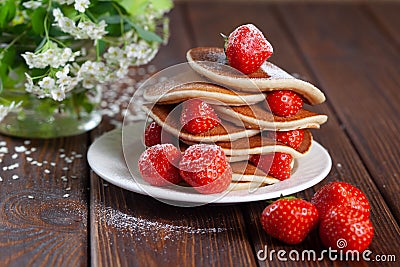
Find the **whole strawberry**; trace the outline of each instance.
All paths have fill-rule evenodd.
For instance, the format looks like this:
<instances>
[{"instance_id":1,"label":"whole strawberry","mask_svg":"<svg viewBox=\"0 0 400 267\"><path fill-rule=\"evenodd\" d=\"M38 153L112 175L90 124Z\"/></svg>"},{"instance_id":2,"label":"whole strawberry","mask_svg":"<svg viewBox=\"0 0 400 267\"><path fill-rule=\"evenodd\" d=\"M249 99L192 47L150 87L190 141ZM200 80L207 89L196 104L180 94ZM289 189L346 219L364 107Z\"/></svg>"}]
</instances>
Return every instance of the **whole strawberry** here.
<instances>
[{"instance_id":1,"label":"whole strawberry","mask_svg":"<svg viewBox=\"0 0 400 267\"><path fill-rule=\"evenodd\" d=\"M273 49L270 43L266 39L260 30L252 24L246 24L238 27L229 35L225 49L225 52L230 65L245 74L249 74L257 71L260 67L273 53Z\"/></svg>"},{"instance_id":2,"label":"whole strawberry","mask_svg":"<svg viewBox=\"0 0 400 267\"><path fill-rule=\"evenodd\" d=\"M288 244L297 244L303 241L311 230L318 224L318 212L315 206L305 200L294 198L284 198L276 201L266 207L263 211L261 217L261 223L264 230L270 235Z\"/></svg>"},{"instance_id":3,"label":"whole strawberry","mask_svg":"<svg viewBox=\"0 0 400 267\"><path fill-rule=\"evenodd\" d=\"M190 133L197 134L206 132L210 130L220 124L220 120L212 107L205 102L201 100L197 99L191 99L186 101L182 105L182 110L180 120L183 129Z\"/></svg>"},{"instance_id":4,"label":"whole strawberry","mask_svg":"<svg viewBox=\"0 0 400 267\"><path fill-rule=\"evenodd\" d=\"M366 217L368 218L370 214L370 205L365 195L362 191L355 187L350 184L343 182L333 182L324 186L317 191L312 198L311 201L317 208L319 212L321 218L334 207L346 207L358 210Z\"/></svg>"},{"instance_id":5,"label":"whole strawberry","mask_svg":"<svg viewBox=\"0 0 400 267\"><path fill-rule=\"evenodd\" d=\"M171 144L158 144L150 147L142 153L138 161L138 167L143 179L152 185L159 186L164 186L177 183L181 181L178 166L182 155L180 151L176 147Z\"/></svg>"},{"instance_id":6,"label":"whole strawberry","mask_svg":"<svg viewBox=\"0 0 400 267\"><path fill-rule=\"evenodd\" d=\"M232 171L230 166L222 149L218 145L198 144L189 147L184 153L180 162L179 166L181 177L189 184L194 187L194 189L203 194L208 194L219 193L225 190L231 182L232 178Z\"/></svg>"},{"instance_id":7,"label":"whole strawberry","mask_svg":"<svg viewBox=\"0 0 400 267\"><path fill-rule=\"evenodd\" d=\"M374 233L374 229L372 224L368 217L364 215L364 213L359 210L346 207L337 207L331 209L325 216L321 218L319 229L319 235L323 245L326 247L331 247L332 249L345 251L354 250L361 252L365 250L371 243Z\"/></svg>"},{"instance_id":8,"label":"whole strawberry","mask_svg":"<svg viewBox=\"0 0 400 267\"><path fill-rule=\"evenodd\" d=\"M304 130L300 130L294 130L288 131L276 132L276 140L289 146L295 149L298 149L303 141L304 137Z\"/></svg>"},{"instance_id":9,"label":"whole strawberry","mask_svg":"<svg viewBox=\"0 0 400 267\"><path fill-rule=\"evenodd\" d=\"M277 91L274 91L267 94L267 101L270 109L272 113L278 116L284 117L288 117L296 114L301 109L303 105L303 101L301 97L297 93L287 90L281 90Z\"/></svg>"},{"instance_id":10,"label":"whole strawberry","mask_svg":"<svg viewBox=\"0 0 400 267\"><path fill-rule=\"evenodd\" d=\"M291 173L291 169L292 155L285 153L277 152L263 155L252 155L249 159L250 163L251 162L260 169L267 173L271 176L276 178L280 180L285 180L290 178Z\"/></svg>"}]
</instances>

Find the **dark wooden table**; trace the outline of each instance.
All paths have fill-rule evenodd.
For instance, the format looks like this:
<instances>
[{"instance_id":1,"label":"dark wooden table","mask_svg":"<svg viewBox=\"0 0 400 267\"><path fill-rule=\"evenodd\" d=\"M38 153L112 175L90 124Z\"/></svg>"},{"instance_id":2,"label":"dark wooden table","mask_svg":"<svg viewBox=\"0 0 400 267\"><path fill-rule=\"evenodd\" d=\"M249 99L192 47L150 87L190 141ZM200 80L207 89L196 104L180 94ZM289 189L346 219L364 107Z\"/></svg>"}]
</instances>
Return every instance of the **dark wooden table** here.
<instances>
[{"instance_id":1,"label":"dark wooden table","mask_svg":"<svg viewBox=\"0 0 400 267\"><path fill-rule=\"evenodd\" d=\"M258 261L257 252L267 247L268 251L281 249L286 251L323 250L315 231L300 245L288 246L263 233L259 223L260 213L266 205L265 201L232 205L211 205L194 208L181 208L165 205L149 197L127 191L107 183L90 170L86 160L86 153L91 143L103 133L113 129L122 118L117 105L127 106L126 97L121 100L119 96L133 92L133 85L115 86L106 91L106 101L113 102L115 116L105 115L102 124L90 133L73 137L48 140L29 140L0 136L1 146L9 148L9 153L2 156L0 190L0 266L220 266L297 265L305 262L279 261L276 254L272 260ZM296 195L309 199L318 188L331 181L345 181L355 185L365 192L372 205L371 219L375 227L375 236L369 249L373 252L370 258L378 260L377 255L395 256L397 262L392 266L400 266L400 194L399 190L400 166L400 53L400 3L306 4L287 4L191 2L177 5L171 13L171 38L169 44L161 50L152 64L159 69L185 61L185 53L189 48L199 46L223 46L219 32L227 33L240 24L251 22L260 27L274 46L275 53L270 60L292 73L296 73L320 87L327 96L327 102L313 109L329 115L329 121L319 130L313 131L315 138L327 148L333 160L333 167L327 178L317 185ZM306 261L309 266L324 266L341 264L368 265L365 261L348 263L330 260L326 257L321 261ZM128 82L145 78L153 67L140 69ZM28 153L15 152L21 145L28 149Z\"/></svg>"}]
</instances>

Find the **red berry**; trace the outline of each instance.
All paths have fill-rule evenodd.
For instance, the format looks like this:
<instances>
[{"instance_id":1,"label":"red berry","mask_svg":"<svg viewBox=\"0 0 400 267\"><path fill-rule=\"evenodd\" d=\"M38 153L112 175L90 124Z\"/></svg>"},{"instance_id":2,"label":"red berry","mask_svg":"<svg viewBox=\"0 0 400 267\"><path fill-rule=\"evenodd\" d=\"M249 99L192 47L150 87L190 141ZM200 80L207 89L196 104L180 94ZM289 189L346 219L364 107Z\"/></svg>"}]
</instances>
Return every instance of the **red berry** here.
<instances>
[{"instance_id":1,"label":"red berry","mask_svg":"<svg viewBox=\"0 0 400 267\"><path fill-rule=\"evenodd\" d=\"M181 126L182 124L183 129L190 133L197 134L206 132L210 130L220 124L220 120L212 107L205 102L198 99L192 99L185 101L182 105L182 110L180 120Z\"/></svg>"},{"instance_id":2,"label":"red berry","mask_svg":"<svg viewBox=\"0 0 400 267\"><path fill-rule=\"evenodd\" d=\"M171 144L158 144L148 148L147 150L142 153L138 161L139 172L140 172L144 180L152 185L159 186L164 186L177 183L181 181L178 166L182 155L180 151L176 147Z\"/></svg>"},{"instance_id":3,"label":"red berry","mask_svg":"<svg viewBox=\"0 0 400 267\"><path fill-rule=\"evenodd\" d=\"M276 132L276 140L289 146L295 149L299 148L304 138L304 130L292 130L290 131Z\"/></svg>"},{"instance_id":4,"label":"red berry","mask_svg":"<svg viewBox=\"0 0 400 267\"><path fill-rule=\"evenodd\" d=\"M276 201L266 207L263 211L261 217L261 223L264 230L270 235L288 244L297 244L303 241L311 230L318 224L318 212L315 206L311 204L311 203L301 199L296 199L284 198Z\"/></svg>"},{"instance_id":5,"label":"red berry","mask_svg":"<svg viewBox=\"0 0 400 267\"><path fill-rule=\"evenodd\" d=\"M144 135L144 141L145 145L149 147L157 144L161 144L161 141L162 127L155 122L152 122L146 127Z\"/></svg>"},{"instance_id":6,"label":"red berry","mask_svg":"<svg viewBox=\"0 0 400 267\"><path fill-rule=\"evenodd\" d=\"M278 152L269 154L261 155L252 155L249 160L260 169L267 173L271 176L276 178L280 180L284 180L290 178L291 172L291 167L292 155L285 153Z\"/></svg>"},{"instance_id":7,"label":"red berry","mask_svg":"<svg viewBox=\"0 0 400 267\"><path fill-rule=\"evenodd\" d=\"M219 193L225 190L231 182L232 178L232 171L230 166L222 149L216 145L199 144L190 146L185 152L179 165L181 176L187 183L194 187L194 189L203 194L208 194Z\"/></svg>"},{"instance_id":8,"label":"red berry","mask_svg":"<svg viewBox=\"0 0 400 267\"><path fill-rule=\"evenodd\" d=\"M362 191L355 187L347 183L343 182L333 182L324 186L317 191L312 198L311 201L317 208L321 217L322 218L328 211L334 207L346 207L358 210L366 217L368 218L370 214L370 205L365 195Z\"/></svg>"},{"instance_id":9,"label":"red berry","mask_svg":"<svg viewBox=\"0 0 400 267\"><path fill-rule=\"evenodd\" d=\"M332 249L345 251L354 250L361 252L365 250L371 243L374 233L374 229L372 224L368 217L364 216L363 212L355 209L343 207L338 207L336 208L332 208L325 216L321 218L319 229L319 235L323 245L326 247L331 247Z\"/></svg>"},{"instance_id":10,"label":"red berry","mask_svg":"<svg viewBox=\"0 0 400 267\"><path fill-rule=\"evenodd\" d=\"M246 24L238 27L229 35L226 46L226 55L229 62L230 66L237 69L245 74L249 74L257 71L260 67L273 53L273 49L270 43L265 38L260 30L252 24Z\"/></svg>"},{"instance_id":11,"label":"red berry","mask_svg":"<svg viewBox=\"0 0 400 267\"><path fill-rule=\"evenodd\" d=\"M274 91L267 94L267 100L269 107L273 114L279 116L286 117L294 115L301 109L303 105L303 101L300 96L296 93L288 90L280 90L278 91Z\"/></svg>"},{"instance_id":12,"label":"red berry","mask_svg":"<svg viewBox=\"0 0 400 267\"><path fill-rule=\"evenodd\" d=\"M174 144L178 142L176 138L171 134L163 130L162 127L155 122L152 122L146 127L144 137L144 142L147 147L153 146L157 144L164 144L169 143Z\"/></svg>"}]
</instances>

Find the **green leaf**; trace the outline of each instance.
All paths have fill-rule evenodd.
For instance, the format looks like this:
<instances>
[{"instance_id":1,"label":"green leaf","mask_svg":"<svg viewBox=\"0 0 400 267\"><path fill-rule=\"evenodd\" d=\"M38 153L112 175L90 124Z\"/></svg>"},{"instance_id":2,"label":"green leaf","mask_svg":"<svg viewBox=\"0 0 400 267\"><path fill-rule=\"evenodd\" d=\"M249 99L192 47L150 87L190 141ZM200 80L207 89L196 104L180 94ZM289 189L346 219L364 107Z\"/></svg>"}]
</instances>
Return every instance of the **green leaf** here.
<instances>
[{"instance_id":1,"label":"green leaf","mask_svg":"<svg viewBox=\"0 0 400 267\"><path fill-rule=\"evenodd\" d=\"M45 17L47 13L45 9L41 7L40 7L34 11L32 15L32 28L34 32L40 35L44 33L45 29L44 23Z\"/></svg>"},{"instance_id":2,"label":"green leaf","mask_svg":"<svg viewBox=\"0 0 400 267\"><path fill-rule=\"evenodd\" d=\"M95 8L93 7L89 7L89 11L94 14L101 15L111 14L115 14L116 13L114 7L112 3L112 1L107 1L105 2L100 2L96 4Z\"/></svg>"},{"instance_id":3,"label":"green leaf","mask_svg":"<svg viewBox=\"0 0 400 267\"><path fill-rule=\"evenodd\" d=\"M1 56L2 55L0 59L0 76L3 83L4 84L5 84L9 77L8 76L8 71L12 66L16 53L16 51L14 47L10 47L10 48L4 51L0 51Z\"/></svg>"},{"instance_id":4,"label":"green leaf","mask_svg":"<svg viewBox=\"0 0 400 267\"><path fill-rule=\"evenodd\" d=\"M163 39L156 34L154 32L148 31L144 29L138 25L132 22L128 21L136 31L141 38L147 41L152 42L157 42L161 43Z\"/></svg>"},{"instance_id":5,"label":"green leaf","mask_svg":"<svg viewBox=\"0 0 400 267\"><path fill-rule=\"evenodd\" d=\"M123 19L118 15L114 15L112 16L102 16L98 18L99 21L103 20L108 24L120 24L122 20L123 23Z\"/></svg>"},{"instance_id":6,"label":"green leaf","mask_svg":"<svg viewBox=\"0 0 400 267\"><path fill-rule=\"evenodd\" d=\"M170 0L138 0L134 1L130 0L122 0L121 2L121 6L123 6L130 14L131 15L135 16L143 14L146 10L146 7L151 3L153 8L158 11L169 11L173 6L173 2Z\"/></svg>"},{"instance_id":7,"label":"green leaf","mask_svg":"<svg viewBox=\"0 0 400 267\"><path fill-rule=\"evenodd\" d=\"M4 28L7 24L8 22L12 21L15 16L16 12L16 4L14 0L7 0L5 3L0 6L0 28Z\"/></svg>"}]
</instances>

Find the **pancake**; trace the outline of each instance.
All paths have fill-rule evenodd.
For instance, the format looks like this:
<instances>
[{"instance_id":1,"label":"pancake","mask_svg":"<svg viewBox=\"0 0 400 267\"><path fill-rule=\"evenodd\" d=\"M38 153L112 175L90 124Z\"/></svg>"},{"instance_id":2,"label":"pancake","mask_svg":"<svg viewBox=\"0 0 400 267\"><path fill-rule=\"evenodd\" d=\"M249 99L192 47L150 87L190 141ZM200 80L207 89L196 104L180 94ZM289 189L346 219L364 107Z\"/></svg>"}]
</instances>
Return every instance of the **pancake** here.
<instances>
[{"instance_id":1,"label":"pancake","mask_svg":"<svg viewBox=\"0 0 400 267\"><path fill-rule=\"evenodd\" d=\"M258 135L247 138L240 139L232 142L216 142L216 145L220 146L223 150L226 155L232 157L246 156L250 155L259 154L264 154L278 152L286 153L291 154L294 158L298 158L304 156L310 151L313 139L310 131L306 130L304 132L304 138L298 149L294 149L282 143L276 141L270 137Z\"/></svg>"},{"instance_id":2,"label":"pancake","mask_svg":"<svg viewBox=\"0 0 400 267\"><path fill-rule=\"evenodd\" d=\"M215 100L214 105L223 104L232 106L251 105L265 100L265 95L260 92L256 93L251 93L237 92L214 84L202 82L196 82L177 85L171 82L161 82L149 87L145 90L143 95L144 99L150 102L160 104L174 104L186 101L187 99L199 98L211 100Z\"/></svg>"},{"instance_id":3,"label":"pancake","mask_svg":"<svg viewBox=\"0 0 400 267\"><path fill-rule=\"evenodd\" d=\"M222 48L210 47L201 47L190 49L187 53L187 59L191 67L197 72L213 81L226 86L229 88L234 88L240 91L251 92L257 92L261 91L265 92L284 89L293 91L299 94L310 104L319 104L325 101L325 96L319 89L312 84L295 78L277 66L267 61L254 73L247 75L242 74L238 71L226 65L226 57ZM222 63L228 67L223 67Z\"/></svg>"},{"instance_id":4,"label":"pancake","mask_svg":"<svg viewBox=\"0 0 400 267\"><path fill-rule=\"evenodd\" d=\"M232 181L237 182L250 182L263 183L272 184L278 182L279 182L279 180L273 177L269 176L263 171L247 161L239 161L241 162L230 163L232 170Z\"/></svg>"},{"instance_id":5,"label":"pancake","mask_svg":"<svg viewBox=\"0 0 400 267\"><path fill-rule=\"evenodd\" d=\"M265 101L264 101L255 105L249 106L228 107L224 106L213 106L219 117L234 123L240 126L244 126L249 129L255 129L275 131L287 131L296 129L313 128L320 128L320 125L327 121L327 116L312 112L301 108L298 113L289 117L282 117L274 115L268 109Z\"/></svg>"},{"instance_id":6,"label":"pancake","mask_svg":"<svg viewBox=\"0 0 400 267\"><path fill-rule=\"evenodd\" d=\"M221 120L221 124L204 133L198 134L192 134L181 128L179 120L180 116L180 108L175 109L176 105L155 105L143 105L142 108L151 118L165 130L184 141L194 142L196 143L201 142L208 143L212 143L221 141L228 142L243 138L247 138L259 134L261 131L254 129L245 129L227 121Z\"/></svg>"},{"instance_id":7,"label":"pancake","mask_svg":"<svg viewBox=\"0 0 400 267\"><path fill-rule=\"evenodd\" d=\"M231 163L242 161L247 161L249 159L250 155L244 155L240 156L227 156L228 161Z\"/></svg>"}]
</instances>

